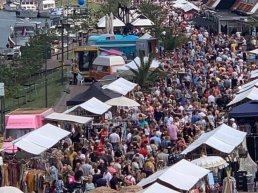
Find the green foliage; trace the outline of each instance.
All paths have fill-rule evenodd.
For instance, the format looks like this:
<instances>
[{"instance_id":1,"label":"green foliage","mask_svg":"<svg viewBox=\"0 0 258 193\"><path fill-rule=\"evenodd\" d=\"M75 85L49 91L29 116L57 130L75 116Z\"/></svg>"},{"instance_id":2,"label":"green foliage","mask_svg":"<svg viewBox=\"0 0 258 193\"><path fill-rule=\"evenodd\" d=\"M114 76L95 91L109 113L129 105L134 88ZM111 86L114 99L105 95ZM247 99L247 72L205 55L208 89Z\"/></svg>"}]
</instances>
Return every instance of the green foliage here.
<instances>
[{"instance_id":1,"label":"green foliage","mask_svg":"<svg viewBox=\"0 0 258 193\"><path fill-rule=\"evenodd\" d=\"M148 87L156 81L162 73L162 71L161 67L159 67L155 69L151 69L151 64L154 58L153 55L151 55L149 56L147 61L144 60L145 56L142 54L141 53L139 57L140 59L140 65L139 65L135 62L137 69L135 69L129 68L129 69L132 74L131 79L139 85L144 88Z\"/></svg>"},{"instance_id":2,"label":"green foliage","mask_svg":"<svg viewBox=\"0 0 258 193\"><path fill-rule=\"evenodd\" d=\"M52 37L50 37L45 34L41 34L30 38L30 40L28 44L22 48L21 57L11 62L5 61L3 65L1 65L0 72L0 81L4 82L7 96L15 97L18 93L19 88L23 85L27 83L33 83L32 75L40 71L42 67L42 65L46 58L46 48L50 48L50 42L52 41Z\"/></svg>"},{"instance_id":3,"label":"green foliage","mask_svg":"<svg viewBox=\"0 0 258 193\"><path fill-rule=\"evenodd\" d=\"M118 9L119 3L123 6L128 6L130 1L128 0L107 0L106 3L102 4L101 5L99 10L97 14L98 14L99 17L103 16L107 14L113 13L115 15L113 16L118 16Z\"/></svg>"},{"instance_id":4,"label":"green foliage","mask_svg":"<svg viewBox=\"0 0 258 193\"><path fill-rule=\"evenodd\" d=\"M181 46L186 43L188 39L187 38L184 34L180 34L180 33L176 35L173 35L170 31L169 29L167 32L166 30L166 34L161 36L161 39L165 50L174 50L176 48Z\"/></svg>"},{"instance_id":5,"label":"green foliage","mask_svg":"<svg viewBox=\"0 0 258 193\"><path fill-rule=\"evenodd\" d=\"M153 21L155 25L152 27L152 31L155 35L155 37L159 38L161 33L163 30L162 23L164 20L166 16L166 15L161 6L153 4L152 1L148 0L146 1L142 1L140 7L140 9L143 15L144 15L152 21Z\"/></svg>"}]
</instances>

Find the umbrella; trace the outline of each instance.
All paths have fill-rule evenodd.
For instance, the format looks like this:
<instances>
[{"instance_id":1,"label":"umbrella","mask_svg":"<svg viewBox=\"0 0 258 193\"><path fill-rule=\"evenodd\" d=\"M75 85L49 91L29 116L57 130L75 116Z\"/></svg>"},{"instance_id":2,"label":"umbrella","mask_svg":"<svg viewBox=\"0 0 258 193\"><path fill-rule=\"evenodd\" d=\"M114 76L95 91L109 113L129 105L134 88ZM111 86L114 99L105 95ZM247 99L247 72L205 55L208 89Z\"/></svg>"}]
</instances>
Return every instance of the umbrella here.
<instances>
[{"instance_id":1,"label":"umbrella","mask_svg":"<svg viewBox=\"0 0 258 193\"><path fill-rule=\"evenodd\" d=\"M218 156L204 156L206 157L201 157L197 159L190 161L193 163L198 166L208 169L214 168L218 168L220 169L224 168L228 166L228 164L222 157Z\"/></svg>"},{"instance_id":2,"label":"umbrella","mask_svg":"<svg viewBox=\"0 0 258 193\"><path fill-rule=\"evenodd\" d=\"M110 14L110 34L114 34L113 29L114 31L114 17L112 11Z\"/></svg>"},{"instance_id":3,"label":"umbrella","mask_svg":"<svg viewBox=\"0 0 258 193\"><path fill-rule=\"evenodd\" d=\"M0 187L0 193L24 193L22 191L15 187L9 186L3 186L5 187Z\"/></svg>"},{"instance_id":4,"label":"umbrella","mask_svg":"<svg viewBox=\"0 0 258 193\"><path fill-rule=\"evenodd\" d=\"M105 22L106 32L109 33L110 29L110 18L108 14L107 13L105 20Z\"/></svg>"},{"instance_id":5,"label":"umbrella","mask_svg":"<svg viewBox=\"0 0 258 193\"><path fill-rule=\"evenodd\" d=\"M115 98L114 98L107 101L105 103L112 106L128 107L135 107L140 106L140 104L133 100L125 97L123 96Z\"/></svg>"}]
</instances>

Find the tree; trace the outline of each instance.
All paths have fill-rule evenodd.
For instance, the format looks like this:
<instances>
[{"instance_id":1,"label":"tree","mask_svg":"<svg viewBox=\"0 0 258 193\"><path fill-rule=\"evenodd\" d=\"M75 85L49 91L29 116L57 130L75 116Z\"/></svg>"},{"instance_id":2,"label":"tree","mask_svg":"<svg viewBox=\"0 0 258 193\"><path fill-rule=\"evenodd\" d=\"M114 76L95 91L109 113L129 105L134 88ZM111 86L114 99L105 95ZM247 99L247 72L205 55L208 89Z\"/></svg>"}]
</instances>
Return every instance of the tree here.
<instances>
[{"instance_id":1,"label":"tree","mask_svg":"<svg viewBox=\"0 0 258 193\"><path fill-rule=\"evenodd\" d=\"M171 30L167 30L164 32L166 33L161 36L161 39L165 50L173 50L180 46L181 46L186 43L188 39L187 38L184 34L178 33L180 34L172 34Z\"/></svg>"},{"instance_id":2,"label":"tree","mask_svg":"<svg viewBox=\"0 0 258 193\"><path fill-rule=\"evenodd\" d=\"M166 15L166 14L162 8L161 6L153 4L152 1L148 0L146 1L142 1L140 5L140 10L144 16L145 16L153 22L154 22L154 25L152 29L152 33L153 31L155 35L155 37L159 38L161 34L162 31L164 30L162 24L165 19Z\"/></svg>"},{"instance_id":3,"label":"tree","mask_svg":"<svg viewBox=\"0 0 258 193\"><path fill-rule=\"evenodd\" d=\"M118 10L119 4L123 6L128 6L130 1L128 0L107 0L105 3L101 4L99 11L97 14L99 16L103 16L107 14L114 13L112 14L115 14L113 15L118 17Z\"/></svg>"},{"instance_id":4,"label":"tree","mask_svg":"<svg viewBox=\"0 0 258 193\"><path fill-rule=\"evenodd\" d=\"M30 38L28 44L21 48L21 57L11 62L6 60L2 66L1 64L0 73L0 80L5 83L6 95L12 97L19 95L19 91L22 86L27 83L34 83L33 76L34 74L39 72L42 68L43 63L46 58L46 50L50 48L50 42L53 39L45 34L40 34Z\"/></svg>"},{"instance_id":5,"label":"tree","mask_svg":"<svg viewBox=\"0 0 258 193\"><path fill-rule=\"evenodd\" d=\"M140 64L138 64L134 61L137 67L137 69L129 68L129 69L132 74L132 76L130 76L132 80L142 87L145 88L149 86L155 82L158 79L162 73L162 71L161 67L159 67L155 69L151 69L151 65L152 63L154 58L153 55L151 55L147 58L143 55L141 53L139 57L140 59ZM145 60L147 59L147 61Z\"/></svg>"}]
</instances>

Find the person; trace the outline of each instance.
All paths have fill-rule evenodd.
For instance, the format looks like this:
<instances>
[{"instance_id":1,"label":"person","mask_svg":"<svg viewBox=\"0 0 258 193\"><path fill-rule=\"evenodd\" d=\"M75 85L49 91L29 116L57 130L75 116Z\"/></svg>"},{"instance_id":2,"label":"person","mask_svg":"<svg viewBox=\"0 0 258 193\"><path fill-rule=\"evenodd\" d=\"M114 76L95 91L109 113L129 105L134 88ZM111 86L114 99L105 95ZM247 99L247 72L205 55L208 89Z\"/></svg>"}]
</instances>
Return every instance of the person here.
<instances>
[{"instance_id":1,"label":"person","mask_svg":"<svg viewBox=\"0 0 258 193\"><path fill-rule=\"evenodd\" d=\"M74 178L73 189L73 193L83 193L82 189L83 185L82 187L83 183L82 178L83 172L80 170L79 170L75 173Z\"/></svg>"},{"instance_id":2,"label":"person","mask_svg":"<svg viewBox=\"0 0 258 193\"><path fill-rule=\"evenodd\" d=\"M87 181L85 185L85 192L93 191L95 188L94 184L93 183L93 176L91 175L89 175L87 179Z\"/></svg>"},{"instance_id":3,"label":"person","mask_svg":"<svg viewBox=\"0 0 258 193\"><path fill-rule=\"evenodd\" d=\"M119 190L119 183L120 179L118 178L117 173L113 173L113 176L111 180L110 181L110 188L115 190Z\"/></svg>"},{"instance_id":4,"label":"person","mask_svg":"<svg viewBox=\"0 0 258 193\"><path fill-rule=\"evenodd\" d=\"M60 174L58 177L58 180L56 180L55 185L55 191L53 192L58 193L63 193L64 191L65 190L66 190L64 186L64 181L63 183L62 177Z\"/></svg>"},{"instance_id":5,"label":"person","mask_svg":"<svg viewBox=\"0 0 258 193\"><path fill-rule=\"evenodd\" d=\"M77 77L80 71L78 65L77 64L73 64L72 66L73 80L73 84L76 85L77 85L78 80Z\"/></svg>"}]
</instances>

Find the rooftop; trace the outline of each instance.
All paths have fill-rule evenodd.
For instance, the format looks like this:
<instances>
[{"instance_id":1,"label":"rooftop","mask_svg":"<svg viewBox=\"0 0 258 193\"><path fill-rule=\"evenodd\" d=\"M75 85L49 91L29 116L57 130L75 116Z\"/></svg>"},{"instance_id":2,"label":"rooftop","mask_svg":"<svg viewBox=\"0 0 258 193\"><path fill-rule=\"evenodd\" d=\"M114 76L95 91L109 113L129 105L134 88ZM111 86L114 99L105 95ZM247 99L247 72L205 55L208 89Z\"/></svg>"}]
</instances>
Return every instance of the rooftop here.
<instances>
[{"instance_id":1,"label":"rooftop","mask_svg":"<svg viewBox=\"0 0 258 193\"><path fill-rule=\"evenodd\" d=\"M25 114L41 114L50 109L48 108L19 108L9 113L8 114L8 115L12 115Z\"/></svg>"}]
</instances>

